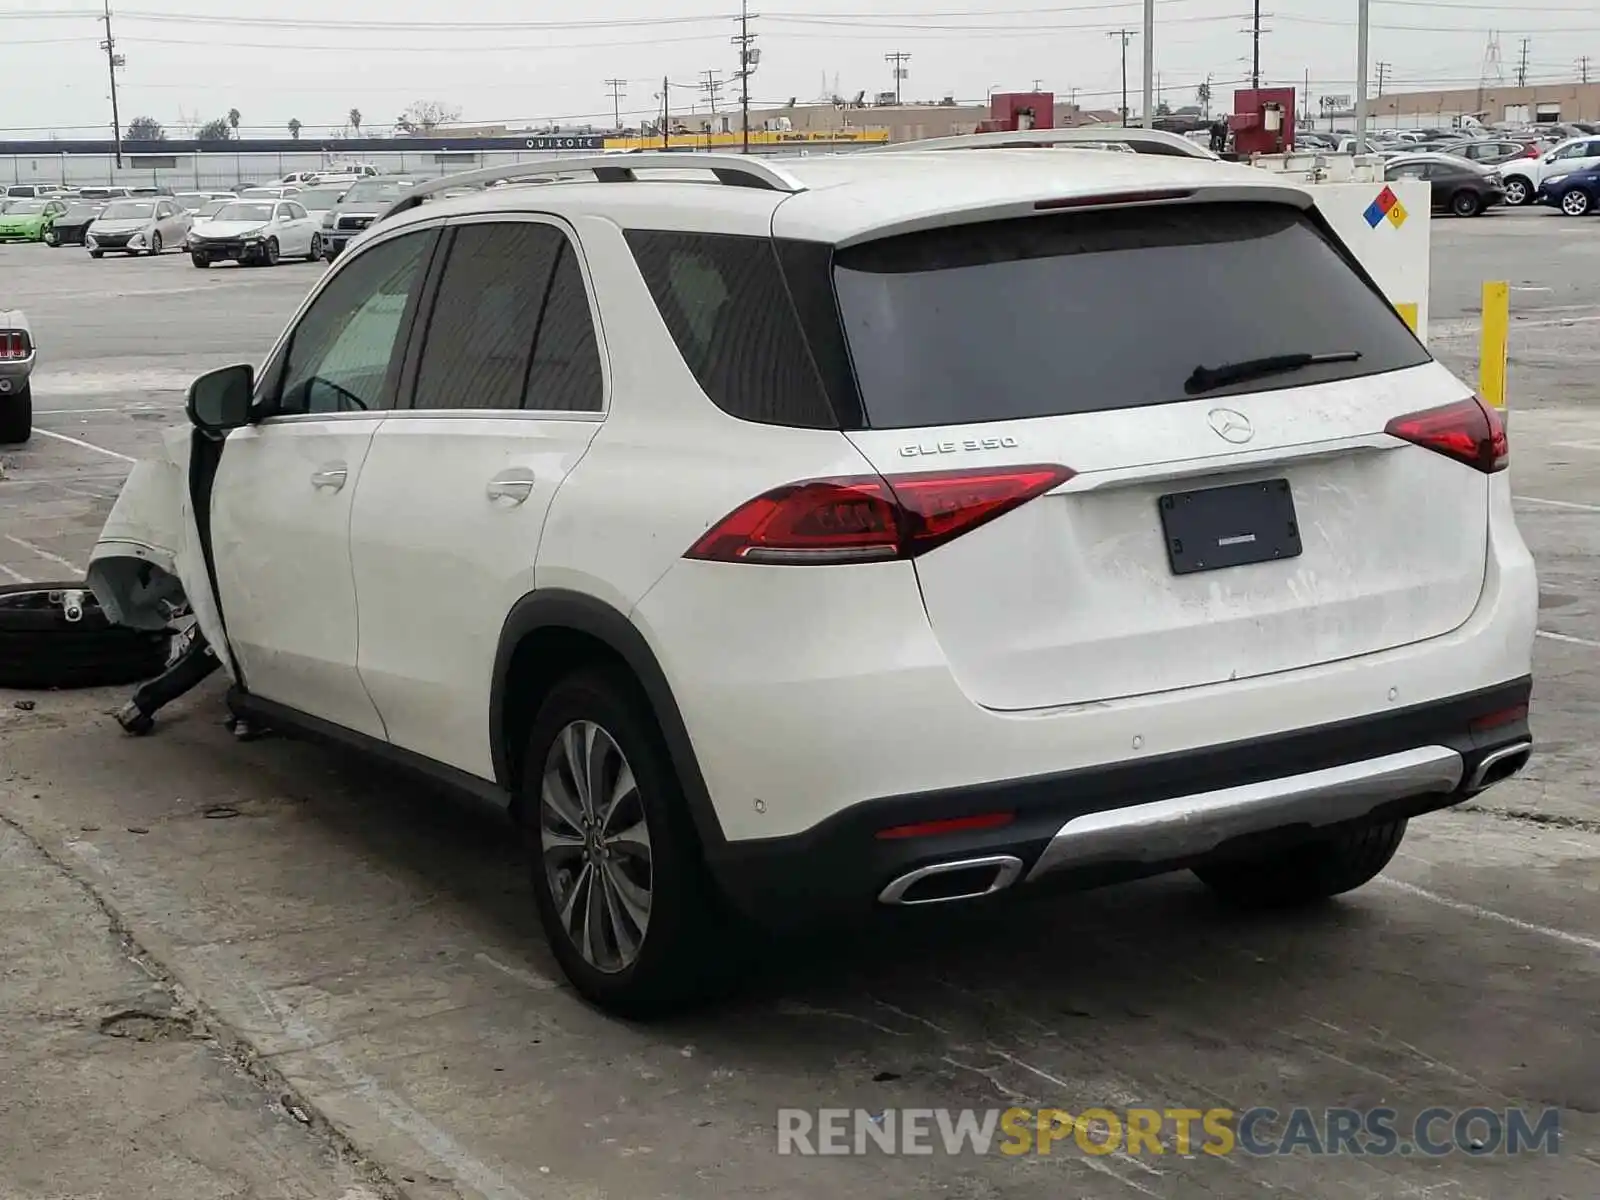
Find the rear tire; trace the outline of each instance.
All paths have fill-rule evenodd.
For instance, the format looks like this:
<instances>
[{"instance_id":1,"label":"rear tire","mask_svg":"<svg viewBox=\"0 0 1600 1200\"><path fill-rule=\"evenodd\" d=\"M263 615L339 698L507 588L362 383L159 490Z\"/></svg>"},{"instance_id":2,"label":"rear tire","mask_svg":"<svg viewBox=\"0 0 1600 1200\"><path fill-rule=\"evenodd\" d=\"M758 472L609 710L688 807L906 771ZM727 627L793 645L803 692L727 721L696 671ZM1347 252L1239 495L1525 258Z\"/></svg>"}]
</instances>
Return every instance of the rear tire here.
<instances>
[{"instance_id":1,"label":"rear tire","mask_svg":"<svg viewBox=\"0 0 1600 1200\"><path fill-rule=\"evenodd\" d=\"M1344 828L1332 837L1262 858L1220 862L1197 867L1194 873L1226 902L1245 909L1277 909L1304 906L1359 888L1377 876L1390 863L1406 832L1407 820L1361 824Z\"/></svg>"},{"instance_id":2,"label":"rear tire","mask_svg":"<svg viewBox=\"0 0 1600 1200\"><path fill-rule=\"evenodd\" d=\"M25 443L31 438L31 385L25 381L20 389L0 397L0 445L16 445Z\"/></svg>"},{"instance_id":3,"label":"rear tire","mask_svg":"<svg viewBox=\"0 0 1600 1200\"><path fill-rule=\"evenodd\" d=\"M152 678L165 671L170 656L171 634L169 630L145 631L111 624L82 581L9 585L0 588L0 687L27 689L73 688L124 685ZM69 622L61 605L48 603L47 593L74 590L85 592L83 612L78 622Z\"/></svg>"},{"instance_id":4,"label":"rear tire","mask_svg":"<svg viewBox=\"0 0 1600 1200\"><path fill-rule=\"evenodd\" d=\"M702 861L677 774L648 704L633 680L620 670L589 668L566 677L550 691L532 725L523 762L521 820L537 908L553 954L578 992L598 1007L624 1017L643 1018L664 1014L706 996L714 980L713 961L730 958L721 910ZM599 764L591 775L597 793L611 797L625 769L634 783L607 813L597 802L584 814L568 751L569 737L578 737L579 760ZM586 842L583 828L560 816L561 810L594 820ZM620 827L642 832L607 846L604 835ZM579 797L556 805L545 801L547 777L553 794ZM588 913L597 915L594 940L585 951ZM617 917L625 918L621 937L617 936ZM585 743L600 750L582 754ZM642 929L635 916L646 913Z\"/></svg>"}]
</instances>

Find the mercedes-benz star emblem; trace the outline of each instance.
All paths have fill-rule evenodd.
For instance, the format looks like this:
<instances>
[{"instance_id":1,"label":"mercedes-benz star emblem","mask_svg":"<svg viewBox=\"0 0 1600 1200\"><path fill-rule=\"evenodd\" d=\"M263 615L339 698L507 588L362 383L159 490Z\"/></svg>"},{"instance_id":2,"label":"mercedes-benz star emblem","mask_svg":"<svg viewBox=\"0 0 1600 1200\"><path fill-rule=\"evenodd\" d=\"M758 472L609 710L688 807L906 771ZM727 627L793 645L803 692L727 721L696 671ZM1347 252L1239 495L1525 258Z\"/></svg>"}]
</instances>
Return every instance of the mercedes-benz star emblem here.
<instances>
[{"instance_id":1,"label":"mercedes-benz star emblem","mask_svg":"<svg viewBox=\"0 0 1600 1200\"><path fill-rule=\"evenodd\" d=\"M1247 442L1253 437L1253 426L1246 416L1235 410L1224 408L1218 408L1211 411L1208 415L1209 424L1218 435L1231 443L1240 444Z\"/></svg>"}]
</instances>

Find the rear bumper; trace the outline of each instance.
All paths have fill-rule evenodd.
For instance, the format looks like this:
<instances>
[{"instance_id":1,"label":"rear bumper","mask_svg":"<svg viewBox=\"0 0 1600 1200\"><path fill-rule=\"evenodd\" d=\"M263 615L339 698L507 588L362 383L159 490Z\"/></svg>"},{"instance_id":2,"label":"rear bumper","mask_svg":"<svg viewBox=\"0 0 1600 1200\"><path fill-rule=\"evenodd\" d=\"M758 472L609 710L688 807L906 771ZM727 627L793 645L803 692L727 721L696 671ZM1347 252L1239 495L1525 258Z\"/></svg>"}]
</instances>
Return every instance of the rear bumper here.
<instances>
[{"instance_id":1,"label":"rear bumper","mask_svg":"<svg viewBox=\"0 0 1600 1200\"><path fill-rule=\"evenodd\" d=\"M30 377L38 356L36 351L21 359L6 359L0 360L0 380L4 380L13 385L19 385Z\"/></svg>"},{"instance_id":2,"label":"rear bumper","mask_svg":"<svg viewBox=\"0 0 1600 1200\"><path fill-rule=\"evenodd\" d=\"M1045 879L1068 886L1089 887L1177 869L1208 859L1269 851L1344 822L1409 817L1454 805L1520 769L1532 744L1526 714L1532 681L1524 677L1489 689L1373 716L1283 734L1056 774L866 801L837 813L810 830L792 836L721 844L707 849L708 866L735 907L767 925L791 925L863 914L878 905L932 903ZM966 829L882 838L880 831L966 819ZM1005 824L976 827L997 814L1008 814Z\"/></svg>"}]
</instances>

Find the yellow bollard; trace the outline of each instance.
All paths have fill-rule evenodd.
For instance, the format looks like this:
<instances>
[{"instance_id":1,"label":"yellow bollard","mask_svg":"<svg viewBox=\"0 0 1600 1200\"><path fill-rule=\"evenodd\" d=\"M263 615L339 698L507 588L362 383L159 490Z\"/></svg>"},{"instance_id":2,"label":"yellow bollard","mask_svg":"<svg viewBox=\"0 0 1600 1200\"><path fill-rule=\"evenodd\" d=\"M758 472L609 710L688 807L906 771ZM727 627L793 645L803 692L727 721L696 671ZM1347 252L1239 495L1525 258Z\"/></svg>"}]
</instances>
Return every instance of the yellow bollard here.
<instances>
[{"instance_id":1,"label":"yellow bollard","mask_svg":"<svg viewBox=\"0 0 1600 1200\"><path fill-rule=\"evenodd\" d=\"M1507 405L1507 373L1509 318L1509 286L1507 282L1488 282L1483 285L1482 300L1482 335L1480 355L1480 396L1504 416Z\"/></svg>"}]
</instances>

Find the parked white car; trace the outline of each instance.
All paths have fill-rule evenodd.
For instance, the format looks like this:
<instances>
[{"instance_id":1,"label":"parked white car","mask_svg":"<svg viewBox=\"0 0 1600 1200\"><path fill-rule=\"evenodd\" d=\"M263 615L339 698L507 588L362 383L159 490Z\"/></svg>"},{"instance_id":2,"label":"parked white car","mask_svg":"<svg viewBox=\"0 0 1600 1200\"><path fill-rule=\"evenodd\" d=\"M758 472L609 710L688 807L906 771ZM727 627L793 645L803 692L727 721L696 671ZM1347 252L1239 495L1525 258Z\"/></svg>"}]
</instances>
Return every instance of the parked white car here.
<instances>
[{"instance_id":1,"label":"parked white car","mask_svg":"<svg viewBox=\"0 0 1600 1200\"><path fill-rule=\"evenodd\" d=\"M1506 188L1505 202L1512 206L1526 205L1534 200L1541 184L1548 178L1600 165L1600 137L1588 136L1572 138L1557 144L1538 159L1515 159L1498 167Z\"/></svg>"},{"instance_id":2,"label":"parked white car","mask_svg":"<svg viewBox=\"0 0 1600 1200\"><path fill-rule=\"evenodd\" d=\"M282 258L301 258L315 262L322 258L322 220L294 200L241 200L224 204L208 219L197 223L190 232L186 244L195 267L206 268L217 262L232 261L247 265L276 265Z\"/></svg>"},{"instance_id":3,"label":"parked white car","mask_svg":"<svg viewBox=\"0 0 1600 1200\"><path fill-rule=\"evenodd\" d=\"M160 255L165 249L182 246L192 223L189 211L170 197L122 198L109 202L88 228L85 235L85 244L91 257L98 259L109 253Z\"/></svg>"},{"instance_id":4,"label":"parked white car","mask_svg":"<svg viewBox=\"0 0 1600 1200\"><path fill-rule=\"evenodd\" d=\"M21 310L8 308L0 301L0 445L19 444L28 441L31 435L31 375L37 361L37 349L29 320Z\"/></svg>"},{"instance_id":5,"label":"parked white car","mask_svg":"<svg viewBox=\"0 0 1600 1200\"><path fill-rule=\"evenodd\" d=\"M245 719L351 746L509 809L531 851L534 901L559 964L584 996L622 1013L681 1004L722 956L725 906L778 923L861 917L882 906L978 902L1047 877L1083 885L1185 867L1241 905L1303 904L1363 885L1391 860L1411 818L1471 798L1525 764L1538 583L1513 514L1504 423L1420 343L1313 211L1313 192L1249 167L1167 155L967 149L785 159L651 153L519 166L526 181L591 170L595 181L443 193L504 174L503 167L420 186L339 257L259 367L227 366L197 379L162 460L137 467L104 528L89 578L113 619L136 625L175 576L232 683L228 703Z\"/></svg>"}]
</instances>

